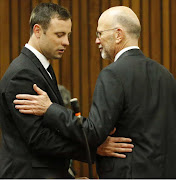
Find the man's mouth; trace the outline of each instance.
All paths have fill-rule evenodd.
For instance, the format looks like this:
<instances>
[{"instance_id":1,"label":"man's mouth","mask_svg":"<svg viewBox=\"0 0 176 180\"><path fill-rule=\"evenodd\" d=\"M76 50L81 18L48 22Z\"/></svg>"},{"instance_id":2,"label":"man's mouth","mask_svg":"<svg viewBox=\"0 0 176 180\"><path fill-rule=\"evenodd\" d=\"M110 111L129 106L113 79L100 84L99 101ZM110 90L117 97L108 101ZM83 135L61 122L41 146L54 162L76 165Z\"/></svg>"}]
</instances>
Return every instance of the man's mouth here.
<instances>
[{"instance_id":1,"label":"man's mouth","mask_svg":"<svg viewBox=\"0 0 176 180\"><path fill-rule=\"evenodd\" d=\"M65 49L59 49L58 52L60 53L64 53Z\"/></svg>"},{"instance_id":2,"label":"man's mouth","mask_svg":"<svg viewBox=\"0 0 176 180\"><path fill-rule=\"evenodd\" d=\"M102 51L103 47L101 46L99 46L100 53Z\"/></svg>"}]
</instances>

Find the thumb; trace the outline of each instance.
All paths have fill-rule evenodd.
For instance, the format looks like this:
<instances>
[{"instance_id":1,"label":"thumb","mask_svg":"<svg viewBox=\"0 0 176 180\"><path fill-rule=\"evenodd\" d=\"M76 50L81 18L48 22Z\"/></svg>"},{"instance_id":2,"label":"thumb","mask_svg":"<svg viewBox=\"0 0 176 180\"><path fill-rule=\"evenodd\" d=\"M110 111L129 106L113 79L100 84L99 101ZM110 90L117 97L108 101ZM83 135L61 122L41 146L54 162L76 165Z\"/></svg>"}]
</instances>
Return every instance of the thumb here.
<instances>
[{"instance_id":1,"label":"thumb","mask_svg":"<svg viewBox=\"0 0 176 180\"><path fill-rule=\"evenodd\" d=\"M36 91L38 95L42 95L46 92L41 89L35 84L34 83L33 88L35 91L35 93Z\"/></svg>"},{"instance_id":2,"label":"thumb","mask_svg":"<svg viewBox=\"0 0 176 180\"><path fill-rule=\"evenodd\" d=\"M114 128L110 133L110 135L114 134L116 130L116 128Z\"/></svg>"}]
</instances>

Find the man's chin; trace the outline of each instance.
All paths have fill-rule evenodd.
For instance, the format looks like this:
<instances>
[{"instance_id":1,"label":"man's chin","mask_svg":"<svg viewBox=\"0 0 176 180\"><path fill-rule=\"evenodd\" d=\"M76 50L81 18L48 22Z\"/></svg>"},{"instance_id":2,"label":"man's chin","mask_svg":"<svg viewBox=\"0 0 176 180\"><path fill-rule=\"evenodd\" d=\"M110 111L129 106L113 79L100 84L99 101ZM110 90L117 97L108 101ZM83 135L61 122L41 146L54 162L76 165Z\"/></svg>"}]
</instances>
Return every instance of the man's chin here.
<instances>
[{"instance_id":1,"label":"man's chin","mask_svg":"<svg viewBox=\"0 0 176 180\"><path fill-rule=\"evenodd\" d=\"M107 58L106 54L102 51L101 53L101 57L104 59L108 59Z\"/></svg>"},{"instance_id":2,"label":"man's chin","mask_svg":"<svg viewBox=\"0 0 176 180\"><path fill-rule=\"evenodd\" d=\"M111 60L111 59L107 54L102 51L101 53L101 57L106 60Z\"/></svg>"},{"instance_id":3,"label":"man's chin","mask_svg":"<svg viewBox=\"0 0 176 180\"><path fill-rule=\"evenodd\" d=\"M61 59L62 57L62 55L57 55L59 56L56 56L52 59Z\"/></svg>"}]
</instances>

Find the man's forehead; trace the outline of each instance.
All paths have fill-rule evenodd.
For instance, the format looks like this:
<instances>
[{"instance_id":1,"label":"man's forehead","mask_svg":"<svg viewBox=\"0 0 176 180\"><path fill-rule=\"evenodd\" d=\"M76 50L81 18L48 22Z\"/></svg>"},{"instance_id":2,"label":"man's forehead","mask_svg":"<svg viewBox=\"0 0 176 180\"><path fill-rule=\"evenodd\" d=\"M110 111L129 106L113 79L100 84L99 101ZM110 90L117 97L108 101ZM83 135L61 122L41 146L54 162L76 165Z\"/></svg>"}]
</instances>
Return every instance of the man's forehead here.
<instances>
[{"instance_id":1,"label":"man's forehead","mask_svg":"<svg viewBox=\"0 0 176 180\"><path fill-rule=\"evenodd\" d=\"M103 20L104 19L99 19L97 27L97 31L102 31L108 28L111 28L112 26L113 25L106 20L107 19Z\"/></svg>"},{"instance_id":2,"label":"man's forehead","mask_svg":"<svg viewBox=\"0 0 176 180\"><path fill-rule=\"evenodd\" d=\"M66 30L67 29L68 30L69 28L71 32L71 30L72 24L71 19L64 20L56 18L52 18L51 20L48 28L52 28L56 29L60 30L58 29L62 30Z\"/></svg>"},{"instance_id":3,"label":"man's forehead","mask_svg":"<svg viewBox=\"0 0 176 180\"><path fill-rule=\"evenodd\" d=\"M71 19L68 19L64 20L57 17L53 17L52 19L51 17L50 24L60 23L63 24L69 24L67 23L72 24Z\"/></svg>"}]
</instances>

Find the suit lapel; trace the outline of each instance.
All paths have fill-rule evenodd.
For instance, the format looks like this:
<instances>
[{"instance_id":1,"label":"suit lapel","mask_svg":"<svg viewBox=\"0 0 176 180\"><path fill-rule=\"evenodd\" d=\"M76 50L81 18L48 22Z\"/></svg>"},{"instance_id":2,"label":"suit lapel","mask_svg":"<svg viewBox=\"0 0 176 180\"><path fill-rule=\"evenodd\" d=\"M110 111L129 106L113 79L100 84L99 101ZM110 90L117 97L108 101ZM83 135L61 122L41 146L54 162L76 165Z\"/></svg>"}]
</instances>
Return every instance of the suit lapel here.
<instances>
[{"instance_id":1,"label":"suit lapel","mask_svg":"<svg viewBox=\"0 0 176 180\"><path fill-rule=\"evenodd\" d=\"M52 89L55 93L55 94L57 97L61 105L64 105L60 92L56 86L55 86L53 81L52 80L49 76L45 69L40 67L38 67L40 71L47 81L49 85L50 85Z\"/></svg>"},{"instance_id":2,"label":"suit lapel","mask_svg":"<svg viewBox=\"0 0 176 180\"><path fill-rule=\"evenodd\" d=\"M46 80L49 85L52 89L58 99L60 104L63 105L64 105L60 92L56 86L54 84L52 80L43 66L36 56L28 49L24 47L21 52L29 57L30 59L37 67Z\"/></svg>"}]
</instances>

